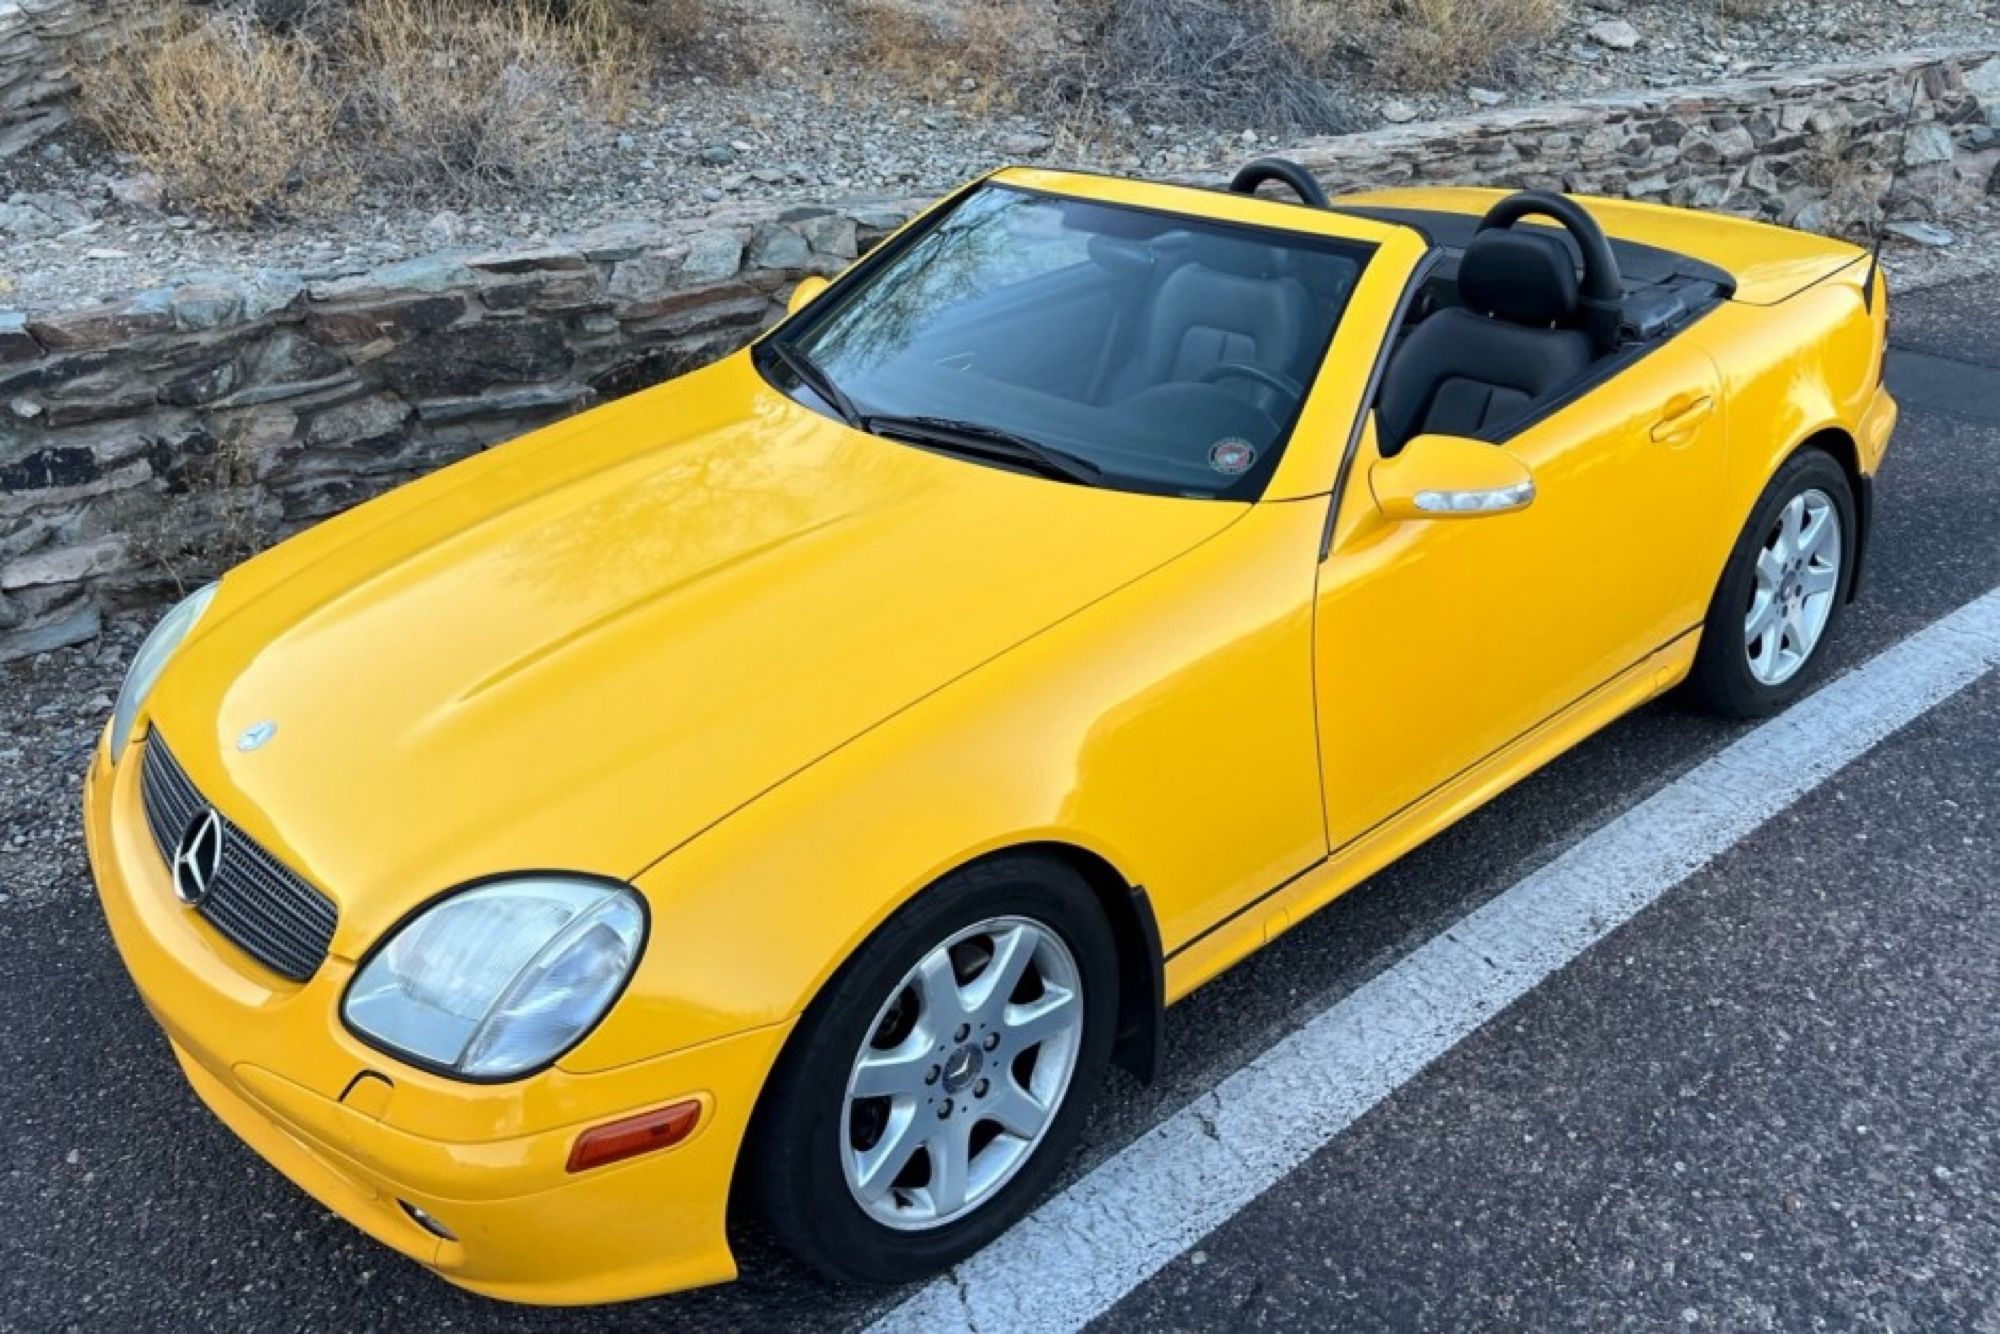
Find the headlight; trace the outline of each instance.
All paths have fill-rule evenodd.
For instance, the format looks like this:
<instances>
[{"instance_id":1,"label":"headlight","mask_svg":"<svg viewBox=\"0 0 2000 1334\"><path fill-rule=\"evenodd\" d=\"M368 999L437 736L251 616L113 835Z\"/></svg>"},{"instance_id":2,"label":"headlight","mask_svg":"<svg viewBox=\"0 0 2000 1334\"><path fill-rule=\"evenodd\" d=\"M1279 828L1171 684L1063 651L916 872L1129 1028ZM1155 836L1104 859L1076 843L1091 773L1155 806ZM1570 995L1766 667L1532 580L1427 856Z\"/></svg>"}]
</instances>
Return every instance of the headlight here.
<instances>
[{"instance_id":1,"label":"headlight","mask_svg":"<svg viewBox=\"0 0 2000 1334\"><path fill-rule=\"evenodd\" d=\"M379 947L350 984L341 1008L344 1020L359 1037L418 1065L473 1079L502 1079L516 1076L551 1063L592 1029L626 983L645 935L645 910L636 892L612 882L556 876L525 876L458 891L422 912Z\"/></svg>"},{"instance_id":2,"label":"headlight","mask_svg":"<svg viewBox=\"0 0 2000 1334\"><path fill-rule=\"evenodd\" d=\"M128 669L115 706L109 744L110 759L116 764L127 744L137 710L155 683L164 666L209 605L216 591L216 585L211 583L193 593L172 608L145 639Z\"/></svg>"}]
</instances>

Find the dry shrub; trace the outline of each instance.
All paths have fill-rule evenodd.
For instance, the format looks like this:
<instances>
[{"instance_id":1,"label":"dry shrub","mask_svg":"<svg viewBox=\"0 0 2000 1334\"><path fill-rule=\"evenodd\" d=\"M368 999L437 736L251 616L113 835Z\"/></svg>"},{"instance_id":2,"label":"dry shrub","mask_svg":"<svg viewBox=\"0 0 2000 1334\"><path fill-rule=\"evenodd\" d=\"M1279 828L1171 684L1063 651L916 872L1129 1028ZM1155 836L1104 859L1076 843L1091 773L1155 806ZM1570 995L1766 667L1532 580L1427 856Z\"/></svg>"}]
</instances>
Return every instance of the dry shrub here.
<instances>
[{"instance_id":1,"label":"dry shrub","mask_svg":"<svg viewBox=\"0 0 2000 1334\"><path fill-rule=\"evenodd\" d=\"M1279 31L1307 62L1321 69L1345 56L1371 61L1387 80L1410 87L1445 88L1478 79L1507 80L1517 76L1521 62L1534 47L1553 38L1565 16L1564 0L1276 0Z\"/></svg>"},{"instance_id":2,"label":"dry shrub","mask_svg":"<svg viewBox=\"0 0 2000 1334\"><path fill-rule=\"evenodd\" d=\"M848 0L844 10L855 39L856 57L865 68L883 72L932 97L960 93L963 78L972 77L976 84L972 110L983 111L998 101L1012 106L1021 89L1040 80L1054 52L1047 5L1036 0L994 0L950 11L917 8L907 0Z\"/></svg>"},{"instance_id":3,"label":"dry shrub","mask_svg":"<svg viewBox=\"0 0 2000 1334\"><path fill-rule=\"evenodd\" d=\"M621 120L650 76L659 52L690 38L704 10L699 0L266 0L262 21L177 7L164 38L134 37L85 74L82 105L114 148L135 152L181 203L234 220L328 210L346 201L358 179L417 198L473 202L561 157L591 126Z\"/></svg>"},{"instance_id":4,"label":"dry shrub","mask_svg":"<svg viewBox=\"0 0 2000 1334\"><path fill-rule=\"evenodd\" d=\"M1284 14L1293 0L1071 0L1064 10L1069 23L1082 32L1083 40L1060 60L1055 87L1062 99L1082 107L1109 106L1141 119L1183 123L1197 119L1224 125L1248 125L1283 131L1328 132L1352 128L1352 117L1323 81L1312 54L1289 33ZM1332 0L1322 12L1336 22L1345 0Z\"/></svg>"},{"instance_id":5,"label":"dry shrub","mask_svg":"<svg viewBox=\"0 0 2000 1334\"><path fill-rule=\"evenodd\" d=\"M356 9L343 60L353 74L349 111L366 136L369 174L383 183L413 191L441 186L457 197L479 198L565 154L593 117L615 114L616 68L595 29L563 21L542 7L522 2L477 3L472 0L364 0Z\"/></svg>"},{"instance_id":6,"label":"dry shrub","mask_svg":"<svg viewBox=\"0 0 2000 1334\"><path fill-rule=\"evenodd\" d=\"M337 106L326 94L319 50L306 39L278 37L254 25L200 21L181 15L163 32L107 52L105 58L79 67L83 110L112 144L132 153L179 197L237 223L270 212L308 213L329 210L345 202L352 180L334 153Z\"/></svg>"}]
</instances>

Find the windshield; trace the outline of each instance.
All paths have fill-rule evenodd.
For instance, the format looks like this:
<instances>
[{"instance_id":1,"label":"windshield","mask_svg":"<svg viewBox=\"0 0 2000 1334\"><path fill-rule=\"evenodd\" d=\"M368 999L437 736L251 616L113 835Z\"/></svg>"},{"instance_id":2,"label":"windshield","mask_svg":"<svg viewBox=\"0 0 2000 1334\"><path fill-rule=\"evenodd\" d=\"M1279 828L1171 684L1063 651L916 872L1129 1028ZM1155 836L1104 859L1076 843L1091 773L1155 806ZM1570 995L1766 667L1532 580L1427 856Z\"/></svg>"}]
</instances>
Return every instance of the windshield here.
<instances>
[{"instance_id":1,"label":"windshield","mask_svg":"<svg viewBox=\"0 0 2000 1334\"><path fill-rule=\"evenodd\" d=\"M1020 467L1084 484L1203 498L1254 499L1269 479L1368 255L1366 245L1039 193L989 183L876 253L759 348L758 365L779 389L864 429L1001 467Z\"/></svg>"}]
</instances>

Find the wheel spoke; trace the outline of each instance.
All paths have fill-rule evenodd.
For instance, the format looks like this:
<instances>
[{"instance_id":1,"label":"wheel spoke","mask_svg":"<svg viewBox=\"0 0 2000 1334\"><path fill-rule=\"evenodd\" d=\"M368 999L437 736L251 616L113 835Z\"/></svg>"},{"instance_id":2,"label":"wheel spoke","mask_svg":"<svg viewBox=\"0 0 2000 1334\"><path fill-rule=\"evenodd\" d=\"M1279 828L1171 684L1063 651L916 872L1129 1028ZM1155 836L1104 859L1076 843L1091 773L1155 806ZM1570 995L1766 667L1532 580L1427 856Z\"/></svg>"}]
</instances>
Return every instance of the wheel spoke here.
<instances>
[{"instance_id":1,"label":"wheel spoke","mask_svg":"<svg viewBox=\"0 0 2000 1334\"><path fill-rule=\"evenodd\" d=\"M1780 527L1780 553L1787 559L1797 556L1801 550L1801 538L1803 533L1806 507L1804 495L1793 496L1782 512Z\"/></svg>"},{"instance_id":2,"label":"wheel spoke","mask_svg":"<svg viewBox=\"0 0 2000 1334\"><path fill-rule=\"evenodd\" d=\"M1838 575L1837 567L1831 566L1826 567L1810 566L1801 573L1801 585L1805 593L1809 595L1833 592L1836 588Z\"/></svg>"},{"instance_id":3,"label":"wheel spoke","mask_svg":"<svg viewBox=\"0 0 2000 1334\"><path fill-rule=\"evenodd\" d=\"M1831 507L1827 506L1808 514L1799 542L1797 555L1809 559L1822 555L1836 528L1836 522Z\"/></svg>"},{"instance_id":4,"label":"wheel spoke","mask_svg":"<svg viewBox=\"0 0 2000 1334\"><path fill-rule=\"evenodd\" d=\"M1789 647L1793 653L1802 656L1808 651L1809 645L1802 613L1795 607L1786 611L1782 619L1783 635L1780 647Z\"/></svg>"},{"instance_id":5,"label":"wheel spoke","mask_svg":"<svg viewBox=\"0 0 2000 1334\"><path fill-rule=\"evenodd\" d=\"M1754 597L1752 608L1746 620L1745 638L1747 644L1754 646L1764 637L1778 618L1780 602L1774 593L1760 589Z\"/></svg>"},{"instance_id":6,"label":"wheel spoke","mask_svg":"<svg viewBox=\"0 0 2000 1334\"><path fill-rule=\"evenodd\" d=\"M1081 1009L1073 992L1052 988L1034 1001L1019 1005L1008 1005L1002 1017L1010 1040L1009 1049L1014 1052L1026 1050L1063 1032L1078 1020Z\"/></svg>"},{"instance_id":7,"label":"wheel spoke","mask_svg":"<svg viewBox=\"0 0 2000 1334\"><path fill-rule=\"evenodd\" d=\"M925 1077L936 1061L929 1030L921 1025L906 1040L890 1050L867 1050L857 1062L853 1073L850 1097L867 1098L900 1095L919 1095L924 1086Z\"/></svg>"},{"instance_id":8,"label":"wheel spoke","mask_svg":"<svg viewBox=\"0 0 2000 1334\"><path fill-rule=\"evenodd\" d=\"M1779 550L1768 547L1759 551L1756 567L1759 590L1773 592L1783 583L1785 558Z\"/></svg>"},{"instance_id":9,"label":"wheel spoke","mask_svg":"<svg viewBox=\"0 0 2000 1334\"><path fill-rule=\"evenodd\" d=\"M966 1012L965 998L958 985L948 951L938 948L925 956L918 966L915 981L922 1003L922 1023L933 1032L947 1032Z\"/></svg>"},{"instance_id":10,"label":"wheel spoke","mask_svg":"<svg viewBox=\"0 0 2000 1334\"><path fill-rule=\"evenodd\" d=\"M992 936L993 954L987 966L973 981L966 998L968 1011L983 1017L1001 1012L1032 961L1039 937L1033 929L1025 926L1015 926L1011 930Z\"/></svg>"},{"instance_id":11,"label":"wheel spoke","mask_svg":"<svg viewBox=\"0 0 2000 1334\"><path fill-rule=\"evenodd\" d=\"M973 1123L970 1117L956 1116L937 1125L925 1143L930 1166L930 1180L926 1189L934 1211L941 1216L961 1208L966 1201L970 1176L970 1134Z\"/></svg>"},{"instance_id":12,"label":"wheel spoke","mask_svg":"<svg viewBox=\"0 0 2000 1334\"><path fill-rule=\"evenodd\" d=\"M1779 648L1782 635L1782 617L1774 616L1767 620L1762 631L1754 640L1751 651L1752 664L1760 664L1765 673L1774 670L1775 656Z\"/></svg>"},{"instance_id":13,"label":"wheel spoke","mask_svg":"<svg viewBox=\"0 0 2000 1334\"><path fill-rule=\"evenodd\" d=\"M1016 1083L1010 1073L999 1080L993 1096L981 1108L982 1112L1009 1133L1030 1141L1038 1135L1050 1117L1052 1109Z\"/></svg>"},{"instance_id":14,"label":"wheel spoke","mask_svg":"<svg viewBox=\"0 0 2000 1334\"><path fill-rule=\"evenodd\" d=\"M887 1124L878 1142L869 1149L855 1154L854 1185L864 1197L877 1199L884 1195L918 1150L926 1145L924 1136L917 1124L917 1108L912 1100L900 1100L892 1107Z\"/></svg>"}]
</instances>

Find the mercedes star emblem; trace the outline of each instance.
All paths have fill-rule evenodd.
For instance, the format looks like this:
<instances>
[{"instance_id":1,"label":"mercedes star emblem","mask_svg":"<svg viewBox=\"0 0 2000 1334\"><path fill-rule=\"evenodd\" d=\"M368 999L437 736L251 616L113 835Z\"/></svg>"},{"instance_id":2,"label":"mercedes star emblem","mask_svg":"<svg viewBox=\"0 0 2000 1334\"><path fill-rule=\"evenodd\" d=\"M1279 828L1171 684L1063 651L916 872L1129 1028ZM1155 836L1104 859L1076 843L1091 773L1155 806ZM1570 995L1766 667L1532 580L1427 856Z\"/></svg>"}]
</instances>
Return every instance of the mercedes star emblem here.
<instances>
[{"instance_id":1,"label":"mercedes star emblem","mask_svg":"<svg viewBox=\"0 0 2000 1334\"><path fill-rule=\"evenodd\" d=\"M223 829L220 815L212 808L206 808L192 819L180 838L172 862L172 881L177 896L189 906L198 906L208 896L216 880L223 852Z\"/></svg>"},{"instance_id":2,"label":"mercedes star emblem","mask_svg":"<svg viewBox=\"0 0 2000 1334\"><path fill-rule=\"evenodd\" d=\"M269 742L275 734L277 727L275 722L268 719L256 722L241 732L237 738L236 743L238 750L244 752L255 751Z\"/></svg>"}]
</instances>

